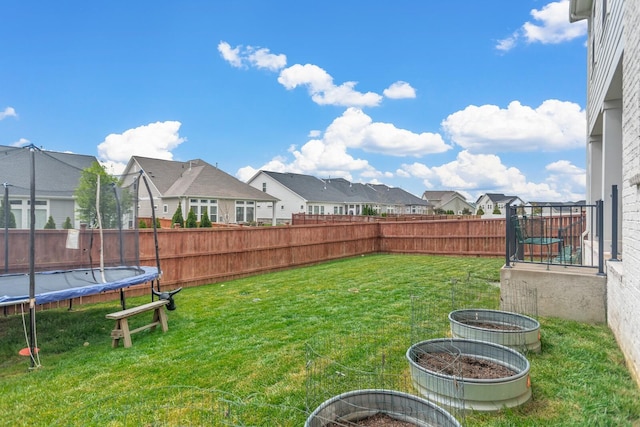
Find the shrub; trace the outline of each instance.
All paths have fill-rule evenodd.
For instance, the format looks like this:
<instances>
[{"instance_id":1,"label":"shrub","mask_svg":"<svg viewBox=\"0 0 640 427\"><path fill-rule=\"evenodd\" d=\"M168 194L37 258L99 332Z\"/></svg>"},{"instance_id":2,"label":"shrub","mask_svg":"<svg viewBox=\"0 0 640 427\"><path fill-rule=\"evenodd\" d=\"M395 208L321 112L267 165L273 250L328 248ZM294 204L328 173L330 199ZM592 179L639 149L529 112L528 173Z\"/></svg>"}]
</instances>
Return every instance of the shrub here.
<instances>
[{"instance_id":1,"label":"shrub","mask_svg":"<svg viewBox=\"0 0 640 427\"><path fill-rule=\"evenodd\" d=\"M183 227L184 225L184 220L182 212L181 205L179 204L172 218L172 227L174 227L178 223L179 227Z\"/></svg>"},{"instance_id":2,"label":"shrub","mask_svg":"<svg viewBox=\"0 0 640 427\"><path fill-rule=\"evenodd\" d=\"M44 229L56 229L56 225L54 220L52 216L49 216L48 220L44 227Z\"/></svg>"},{"instance_id":3,"label":"shrub","mask_svg":"<svg viewBox=\"0 0 640 427\"><path fill-rule=\"evenodd\" d=\"M208 228L212 226L212 224L207 211L207 208L204 208L201 219L200 223L200 227L204 228Z\"/></svg>"},{"instance_id":4,"label":"shrub","mask_svg":"<svg viewBox=\"0 0 640 427\"><path fill-rule=\"evenodd\" d=\"M185 223L186 228L197 228L198 224L197 223L197 219L194 211L191 209L187 215L186 224Z\"/></svg>"},{"instance_id":5,"label":"shrub","mask_svg":"<svg viewBox=\"0 0 640 427\"><path fill-rule=\"evenodd\" d=\"M73 227L73 225L71 221L70 217L66 217L66 219L64 223L63 224L63 229L72 229Z\"/></svg>"}]
</instances>

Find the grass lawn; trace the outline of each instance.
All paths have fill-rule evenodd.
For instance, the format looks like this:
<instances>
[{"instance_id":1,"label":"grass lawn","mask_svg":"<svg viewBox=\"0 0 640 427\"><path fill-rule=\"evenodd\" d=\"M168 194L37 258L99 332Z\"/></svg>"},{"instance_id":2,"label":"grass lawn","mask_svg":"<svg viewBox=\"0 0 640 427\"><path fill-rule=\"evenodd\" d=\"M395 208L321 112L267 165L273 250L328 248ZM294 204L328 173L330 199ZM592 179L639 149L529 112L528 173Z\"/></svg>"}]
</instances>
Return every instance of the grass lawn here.
<instances>
[{"instance_id":1,"label":"grass lawn","mask_svg":"<svg viewBox=\"0 0 640 427\"><path fill-rule=\"evenodd\" d=\"M38 343L41 367L31 370L28 360L17 353L26 346L22 316L0 317L0 425L109 425L222 425L301 426L315 406L334 395L351 389L387 386L410 387L405 353L412 342L448 334L448 314L459 299L473 299L479 307L497 308L500 259L396 255L372 255L182 290L176 297L177 310L168 312L169 332L145 331L132 335L133 347L112 349L110 333L114 323L104 316L119 309L119 301L37 313ZM460 421L469 426L628 426L640 424L640 391L625 368L624 360L607 325L590 325L550 318L541 318L542 353L526 355L531 364L532 400L519 408L488 414L466 414ZM132 318L133 328L150 320L148 313ZM147 302L148 298L128 298L128 307Z\"/></svg>"}]
</instances>

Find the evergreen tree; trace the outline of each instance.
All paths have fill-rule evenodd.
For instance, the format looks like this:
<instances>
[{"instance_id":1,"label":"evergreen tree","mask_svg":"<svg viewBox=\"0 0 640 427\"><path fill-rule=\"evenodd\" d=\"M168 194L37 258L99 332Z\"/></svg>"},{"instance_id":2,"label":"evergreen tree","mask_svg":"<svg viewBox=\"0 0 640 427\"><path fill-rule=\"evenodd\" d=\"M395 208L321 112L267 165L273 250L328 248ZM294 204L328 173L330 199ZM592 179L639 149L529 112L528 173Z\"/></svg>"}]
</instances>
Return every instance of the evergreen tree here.
<instances>
[{"instance_id":1,"label":"evergreen tree","mask_svg":"<svg viewBox=\"0 0 640 427\"><path fill-rule=\"evenodd\" d=\"M49 216L48 220L44 227L44 229L56 229L56 225L54 220L52 216Z\"/></svg>"},{"instance_id":2,"label":"evergreen tree","mask_svg":"<svg viewBox=\"0 0 640 427\"><path fill-rule=\"evenodd\" d=\"M0 205L0 228L5 228L5 212L4 205ZM9 211L8 227L6 228L16 228L16 221L13 212Z\"/></svg>"},{"instance_id":3,"label":"evergreen tree","mask_svg":"<svg viewBox=\"0 0 640 427\"><path fill-rule=\"evenodd\" d=\"M184 220L182 212L181 206L179 203L178 206L172 218L172 227L174 227L177 223L179 227L183 227L184 225Z\"/></svg>"},{"instance_id":4,"label":"evergreen tree","mask_svg":"<svg viewBox=\"0 0 640 427\"><path fill-rule=\"evenodd\" d=\"M186 221L186 228L196 228L198 227L196 214L195 213L192 208L191 210L190 208Z\"/></svg>"},{"instance_id":5,"label":"evergreen tree","mask_svg":"<svg viewBox=\"0 0 640 427\"><path fill-rule=\"evenodd\" d=\"M147 228L147 224L145 220L144 219L140 219L139 221L138 228L141 229L145 229Z\"/></svg>"},{"instance_id":6,"label":"evergreen tree","mask_svg":"<svg viewBox=\"0 0 640 427\"><path fill-rule=\"evenodd\" d=\"M202 216L201 219L200 223L200 227L205 228L209 228L213 225L212 224L207 211L207 208L203 208Z\"/></svg>"},{"instance_id":7,"label":"evergreen tree","mask_svg":"<svg viewBox=\"0 0 640 427\"><path fill-rule=\"evenodd\" d=\"M478 208L478 210L476 212L477 215L481 215L480 216L485 214L484 210L482 208Z\"/></svg>"},{"instance_id":8,"label":"evergreen tree","mask_svg":"<svg viewBox=\"0 0 640 427\"><path fill-rule=\"evenodd\" d=\"M63 229L72 229L73 227L73 225L71 221L70 217L66 217L66 219L64 223L63 224Z\"/></svg>"}]
</instances>

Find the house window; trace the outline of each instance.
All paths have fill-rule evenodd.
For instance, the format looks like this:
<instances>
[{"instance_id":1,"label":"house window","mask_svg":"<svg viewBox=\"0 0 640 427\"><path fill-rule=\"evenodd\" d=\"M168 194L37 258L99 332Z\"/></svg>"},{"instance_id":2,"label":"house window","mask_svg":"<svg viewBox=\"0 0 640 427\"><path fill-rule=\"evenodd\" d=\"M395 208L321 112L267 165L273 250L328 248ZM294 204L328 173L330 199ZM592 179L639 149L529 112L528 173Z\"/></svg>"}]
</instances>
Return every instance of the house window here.
<instances>
[{"instance_id":1,"label":"house window","mask_svg":"<svg viewBox=\"0 0 640 427\"><path fill-rule=\"evenodd\" d=\"M262 184L262 191L266 193L267 191L267 184L268 183L264 182Z\"/></svg>"},{"instance_id":2,"label":"house window","mask_svg":"<svg viewBox=\"0 0 640 427\"><path fill-rule=\"evenodd\" d=\"M10 200L11 211L14 215L16 222L16 228L30 228L30 201L28 200L22 201L24 200ZM35 229L43 229L49 216L48 207L48 201L44 200L36 200L34 204L35 208Z\"/></svg>"},{"instance_id":3,"label":"house window","mask_svg":"<svg viewBox=\"0 0 640 427\"><path fill-rule=\"evenodd\" d=\"M314 206L310 205L308 207L308 214L311 215L313 214L313 207Z\"/></svg>"},{"instance_id":4,"label":"house window","mask_svg":"<svg viewBox=\"0 0 640 427\"><path fill-rule=\"evenodd\" d=\"M164 214L168 213L168 206L167 204L163 204L163 213L166 213Z\"/></svg>"},{"instance_id":5,"label":"house window","mask_svg":"<svg viewBox=\"0 0 640 427\"><path fill-rule=\"evenodd\" d=\"M198 221L202 221L202 216L206 211L212 223L216 223L218 218L218 212L217 199L190 199L190 209L193 210L196 215Z\"/></svg>"},{"instance_id":6,"label":"house window","mask_svg":"<svg viewBox=\"0 0 640 427\"><path fill-rule=\"evenodd\" d=\"M253 222L255 219L255 201L236 201L236 222Z\"/></svg>"}]
</instances>

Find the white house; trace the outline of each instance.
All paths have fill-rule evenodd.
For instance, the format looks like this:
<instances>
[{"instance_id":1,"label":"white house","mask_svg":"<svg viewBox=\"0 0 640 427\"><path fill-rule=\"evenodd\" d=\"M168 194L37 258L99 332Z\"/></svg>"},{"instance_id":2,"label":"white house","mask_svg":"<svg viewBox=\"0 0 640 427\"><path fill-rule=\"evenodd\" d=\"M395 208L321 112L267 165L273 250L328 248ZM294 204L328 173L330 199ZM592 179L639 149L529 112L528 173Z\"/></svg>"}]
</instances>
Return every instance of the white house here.
<instances>
[{"instance_id":1,"label":"white house","mask_svg":"<svg viewBox=\"0 0 640 427\"><path fill-rule=\"evenodd\" d=\"M461 215L467 212L470 214L475 210L474 206L467 202L466 198L458 192L454 191L425 191L422 196L422 199L427 201L431 204L431 208L434 212L439 211L447 212L452 210L455 215Z\"/></svg>"},{"instance_id":2,"label":"white house","mask_svg":"<svg viewBox=\"0 0 640 427\"><path fill-rule=\"evenodd\" d=\"M352 183L342 178L321 179L308 175L289 173L283 173L261 170L252 177L247 183L255 188L268 193L279 199L275 214L279 223L290 222L294 213L302 213L324 215L361 215L367 206L380 214L426 214L428 203L421 199L401 189L377 184L370 184ZM269 213L272 208L271 203L259 203L257 207L257 218L262 218Z\"/></svg>"},{"instance_id":3,"label":"white house","mask_svg":"<svg viewBox=\"0 0 640 427\"><path fill-rule=\"evenodd\" d=\"M570 0L570 18L572 22L583 20L588 21L587 92L587 203L591 204L598 200L603 200L605 209L603 237L605 247L597 249L606 253L612 250L612 225L614 221L611 200L613 185L617 186L620 197L618 203L618 248L623 255L606 262L607 284L607 321L625 356L629 368L636 380L640 385L640 284L640 179L640 30L640 2L619 0Z\"/></svg>"},{"instance_id":4,"label":"white house","mask_svg":"<svg viewBox=\"0 0 640 427\"><path fill-rule=\"evenodd\" d=\"M508 204L515 205L520 205L525 203L517 196L506 196L501 193L484 193L477 200L475 206L476 211L473 213L477 214L480 208L485 213L482 215L489 217L493 216L500 217L505 217L505 209ZM494 213L494 211L499 211L499 213Z\"/></svg>"}]
</instances>

